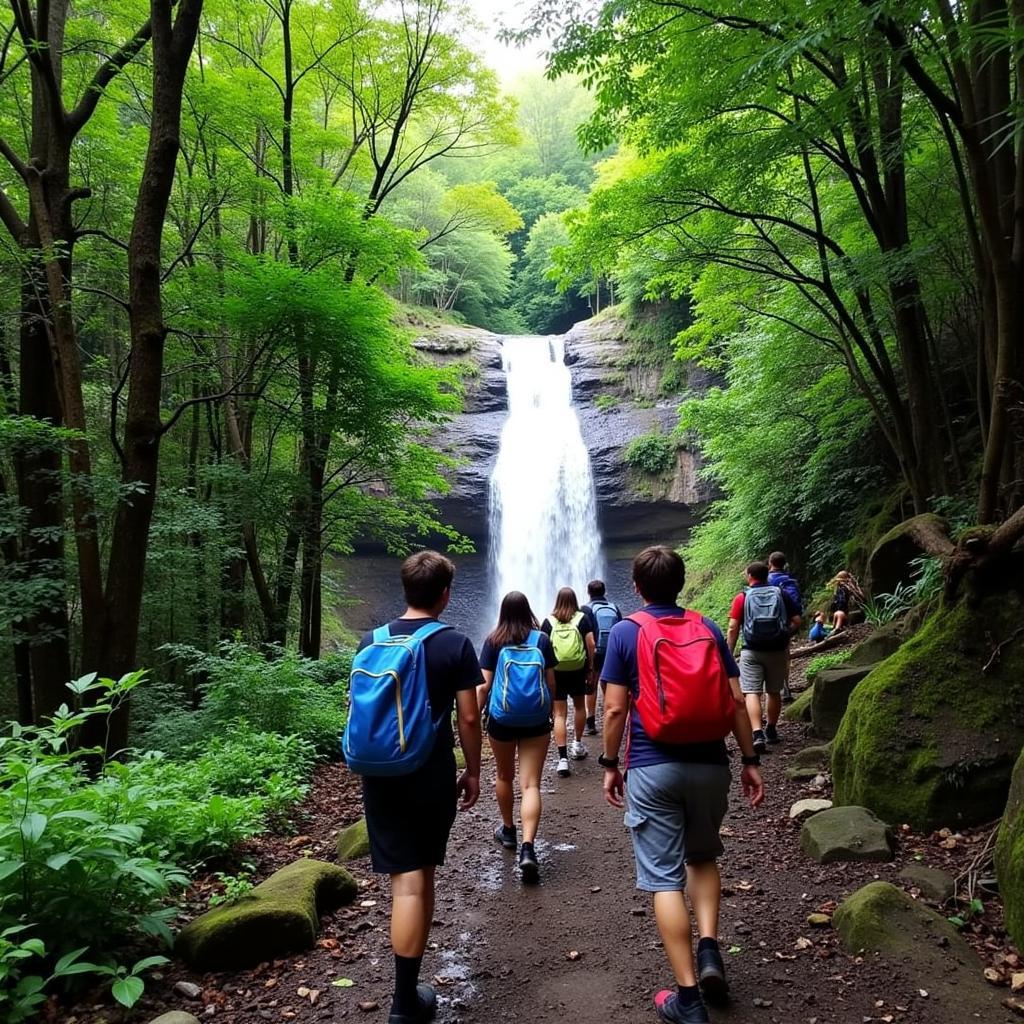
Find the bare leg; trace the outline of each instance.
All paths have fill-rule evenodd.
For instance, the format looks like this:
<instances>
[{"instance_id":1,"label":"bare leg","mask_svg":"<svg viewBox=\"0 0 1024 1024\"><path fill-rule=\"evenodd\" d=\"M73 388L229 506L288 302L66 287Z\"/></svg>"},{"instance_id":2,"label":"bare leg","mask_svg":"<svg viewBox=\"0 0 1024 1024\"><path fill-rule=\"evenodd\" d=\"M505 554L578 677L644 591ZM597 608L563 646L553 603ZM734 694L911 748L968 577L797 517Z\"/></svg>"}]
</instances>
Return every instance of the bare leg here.
<instances>
[{"instance_id":1,"label":"bare leg","mask_svg":"<svg viewBox=\"0 0 1024 1024\"><path fill-rule=\"evenodd\" d=\"M426 947L434 912L435 868L431 866L411 872L391 875L392 894L391 941L394 953L399 956L412 958L421 957Z\"/></svg>"},{"instance_id":2,"label":"bare leg","mask_svg":"<svg viewBox=\"0 0 1024 1024\"><path fill-rule=\"evenodd\" d=\"M493 753L497 776L495 786L495 795L504 825L510 829L513 825L513 806L514 802L513 781L515 770L515 743L511 741L498 741L489 736L489 740Z\"/></svg>"},{"instance_id":3,"label":"bare leg","mask_svg":"<svg viewBox=\"0 0 1024 1024\"><path fill-rule=\"evenodd\" d=\"M693 986L697 984L692 947L690 918L682 890L654 893L654 907L655 917L667 956L678 985L685 986Z\"/></svg>"},{"instance_id":4,"label":"bare leg","mask_svg":"<svg viewBox=\"0 0 1024 1024\"><path fill-rule=\"evenodd\" d=\"M717 863L712 861L687 865L687 889L700 938L712 938L717 940L721 889L721 879Z\"/></svg>"},{"instance_id":5,"label":"bare leg","mask_svg":"<svg viewBox=\"0 0 1024 1024\"><path fill-rule=\"evenodd\" d=\"M778 723L782 709L782 698L781 694L768 694L766 700L766 715L768 724L775 725Z\"/></svg>"},{"instance_id":6,"label":"bare leg","mask_svg":"<svg viewBox=\"0 0 1024 1024\"><path fill-rule=\"evenodd\" d=\"M553 703L554 733L556 746L561 747L567 745L567 701L563 700L555 700Z\"/></svg>"},{"instance_id":7,"label":"bare leg","mask_svg":"<svg viewBox=\"0 0 1024 1024\"><path fill-rule=\"evenodd\" d=\"M573 696L574 718L574 734L576 742L581 742L584 732L586 721L586 702L584 696Z\"/></svg>"},{"instance_id":8,"label":"bare leg","mask_svg":"<svg viewBox=\"0 0 1024 1024\"><path fill-rule=\"evenodd\" d=\"M762 712L761 697L760 693L747 693L745 696L745 701L748 717L753 731L757 731L762 729Z\"/></svg>"},{"instance_id":9,"label":"bare leg","mask_svg":"<svg viewBox=\"0 0 1024 1024\"><path fill-rule=\"evenodd\" d=\"M597 705L597 692L595 688L594 693L588 693L585 698L586 712L586 718L592 718L596 717Z\"/></svg>"},{"instance_id":10,"label":"bare leg","mask_svg":"<svg viewBox=\"0 0 1024 1024\"><path fill-rule=\"evenodd\" d=\"M551 737L547 734L540 737L519 740L519 772L521 795L522 838L524 842L532 843L535 839L541 815L541 801L540 784L543 767Z\"/></svg>"}]
</instances>

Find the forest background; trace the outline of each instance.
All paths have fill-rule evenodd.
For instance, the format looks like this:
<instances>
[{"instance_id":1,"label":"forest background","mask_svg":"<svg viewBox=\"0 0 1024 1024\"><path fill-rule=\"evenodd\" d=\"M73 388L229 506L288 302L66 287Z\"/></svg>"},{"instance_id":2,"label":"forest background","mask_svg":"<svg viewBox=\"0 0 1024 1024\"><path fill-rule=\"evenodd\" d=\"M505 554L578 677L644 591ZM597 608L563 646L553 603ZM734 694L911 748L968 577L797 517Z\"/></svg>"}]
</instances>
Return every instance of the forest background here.
<instances>
[{"instance_id":1,"label":"forest background","mask_svg":"<svg viewBox=\"0 0 1024 1024\"><path fill-rule=\"evenodd\" d=\"M942 513L921 525L928 585L956 588L1010 550L1024 531L1024 426L1020 336L1024 287L1024 24L1014 3L869 3L538 3L520 37L548 39L553 77L528 76L505 91L464 35L466 13L445 0L376 5L348 0L158 0L87 4L13 1L0 10L0 646L4 703L20 725L1 741L13 826L0 830L0 955L12 1021L90 956L124 1002L138 998L143 970L116 966L119 943L139 930L167 937L168 899L196 866L224 856L300 800L313 763L333 751L343 715L347 655L332 629L330 559L369 537L400 553L429 535L463 545L430 506L451 466L431 445L432 431L458 410L467 367L435 368L411 347L416 326L452 316L500 332L558 332L614 301L636 330L632 358L700 361L721 385L684 405L672 444L699 443L721 495L687 550L697 602L719 613L745 559L783 545L810 584L844 564L859 569L877 538L910 513Z\"/></svg>"}]
</instances>

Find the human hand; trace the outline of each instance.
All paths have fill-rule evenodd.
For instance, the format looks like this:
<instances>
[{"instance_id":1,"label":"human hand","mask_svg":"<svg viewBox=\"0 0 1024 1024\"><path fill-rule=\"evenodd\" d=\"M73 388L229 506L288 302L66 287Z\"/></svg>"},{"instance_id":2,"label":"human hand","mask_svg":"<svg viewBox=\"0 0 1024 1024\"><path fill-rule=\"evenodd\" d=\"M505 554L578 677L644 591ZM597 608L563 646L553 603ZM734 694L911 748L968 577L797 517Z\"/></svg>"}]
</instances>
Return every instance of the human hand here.
<instances>
[{"instance_id":1,"label":"human hand","mask_svg":"<svg viewBox=\"0 0 1024 1024\"><path fill-rule=\"evenodd\" d=\"M741 784L743 794L749 801L752 808L756 808L764 801L764 782L757 767L748 765L743 767L741 774Z\"/></svg>"},{"instance_id":2,"label":"human hand","mask_svg":"<svg viewBox=\"0 0 1024 1024\"><path fill-rule=\"evenodd\" d=\"M604 772L603 791L606 801L613 807L620 808L624 807L624 780L621 772L618 768L612 769L606 768Z\"/></svg>"},{"instance_id":3,"label":"human hand","mask_svg":"<svg viewBox=\"0 0 1024 1024\"><path fill-rule=\"evenodd\" d=\"M457 785L457 795L461 797L458 810L465 811L473 807L479 799L480 791L480 781L478 775L472 775L467 771L460 776Z\"/></svg>"}]
</instances>

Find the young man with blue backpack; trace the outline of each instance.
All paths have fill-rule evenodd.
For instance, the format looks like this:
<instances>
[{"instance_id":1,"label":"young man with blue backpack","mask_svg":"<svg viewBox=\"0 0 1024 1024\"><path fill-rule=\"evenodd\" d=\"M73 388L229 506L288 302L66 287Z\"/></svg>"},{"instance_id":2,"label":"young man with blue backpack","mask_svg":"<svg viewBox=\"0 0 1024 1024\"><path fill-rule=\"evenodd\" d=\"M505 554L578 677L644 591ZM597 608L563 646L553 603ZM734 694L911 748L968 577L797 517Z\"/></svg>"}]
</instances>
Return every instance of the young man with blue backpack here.
<instances>
[{"instance_id":1,"label":"young man with blue backpack","mask_svg":"<svg viewBox=\"0 0 1024 1024\"><path fill-rule=\"evenodd\" d=\"M729 992L718 938L721 880L716 860L724 853L721 835L731 781L730 759L725 737L734 734L742 758L741 787L754 808L762 802L765 791L738 682L738 668L716 623L676 603L685 581L685 566L677 552L659 545L642 551L633 561L633 580L645 607L612 628L601 681L606 686L603 737L604 798L614 807L625 807L624 824L630 829L636 865L637 889L653 894L654 917L677 985L656 993L655 1004L659 1017L670 1024L710 1024L704 999L723 1002ZM695 963L687 894L699 934ZM628 729L625 769L619 767L619 747Z\"/></svg>"},{"instance_id":2,"label":"young man with blue backpack","mask_svg":"<svg viewBox=\"0 0 1024 1024\"><path fill-rule=\"evenodd\" d=\"M766 752L767 745L781 742L777 727L782 708L782 694L788 672L790 640L800 625L800 607L782 587L768 584L769 566L763 562L753 562L746 569L748 587L736 596L731 605L727 638L730 651L734 651L741 632L744 644L739 657L740 681L753 734L755 751L759 754ZM762 694L765 694L765 707L762 713Z\"/></svg>"},{"instance_id":3,"label":"young man with blue backpack","mask_svg":"<svg viewBox=\"0 0 1024 1024\"><path fill-rule=\"evenodd\" d=\"M514 804L513 781L518 753L523 842L519 854L519 865L523 881L530 884L540 878L535 841L541 815L541 778L550 740L552 707L556 689L554 670L557 659L548 636L542 632L525 595L513 590L502 601L497 625L484 642L480 659L484 683L478 690L479 706L488 708L487 730L496 768L496 797L502 820L494 835L497 842L510 851L517 850L517 836L513 818Z\"/></svg>"},{"instance_id":4,"label":"young man with blue backpack","mask_svg":"<svg viewBox=\"0 0 1024 1024\"><path fill-rule=\"evenodd\" d=\"M802 598L797 580L788 573L787 566L787 557L784 552L777 550L770 554L768 562L769 570L768 581L769 585L778 587L790 598L791 604L797 608L797 615L802 619L803 613ZM790 703L794 700L789 687L789 670L790 660L787 647L787 660L786 679L783 686L782 698L784 703Z\"/></svg>"},{"instance_id":5,"label":"young man with blue backpack","mask_svg":"<svg viewBox=\"0 0 1024 1024\"><path fill-rule=\"evenodd\" d=\"M594 669L586 694L586 735L596 736L597 685L604 662L608 640L612 627L622 619L621 611L614 603L607 599L605 582L596 579L588 583L589 602L580 609L589 617L595 638Z\"/></svg>"},{"instance_id":6,"label":"young man with blue backpack","mask_svg":"<svg viewBox=\"0 0 1024 1024\"><path fill-rule=\"evenodd\" d=\"M431 986L419 983L420 968L433 919L436 867L444 864L448 838L457 811L472 808L479 796L481 736L476 690L483 677L470 640L438 619L449 603L455 565L438 552L424 551L407 558L400 571L407 608L401 617L365 635L354 659L350 682L350 710L341 750L350 769L363 776L363 797L373 870L390 875L392 895L391 938L395 964L395 986L388 1024L426 1024L436 1013L436 994ZM457 778L452 725L454 707L466 770Z\"/></svg>"}]
</instances>

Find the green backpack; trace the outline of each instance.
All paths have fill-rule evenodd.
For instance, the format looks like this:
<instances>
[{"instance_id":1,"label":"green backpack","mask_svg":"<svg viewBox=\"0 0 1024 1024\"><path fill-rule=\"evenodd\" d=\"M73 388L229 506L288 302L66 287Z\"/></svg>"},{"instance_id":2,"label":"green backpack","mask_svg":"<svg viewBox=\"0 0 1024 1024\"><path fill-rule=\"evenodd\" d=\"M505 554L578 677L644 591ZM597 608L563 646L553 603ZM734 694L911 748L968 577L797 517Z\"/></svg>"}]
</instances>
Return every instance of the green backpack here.
<instances>
[{"instance_id":1,"label":"green backpack","mask_svg":"<svg viewBox=\"0 0 1024 1024\"><path fill-rule=\"evenodd\" d=\"M583 668L586 663L586 652L583 638L578 627L583 617L583 612L577 612L569 622L564 623L549 615L547 620L551 625L550 637L553 650L557 660L556 671L575 671Z\"/></svg>"}]
</instances>

